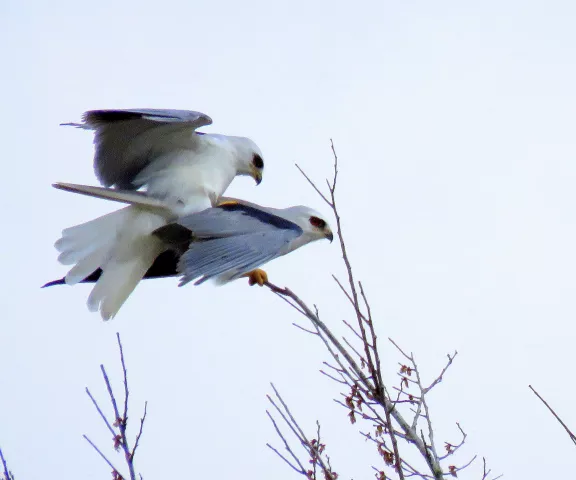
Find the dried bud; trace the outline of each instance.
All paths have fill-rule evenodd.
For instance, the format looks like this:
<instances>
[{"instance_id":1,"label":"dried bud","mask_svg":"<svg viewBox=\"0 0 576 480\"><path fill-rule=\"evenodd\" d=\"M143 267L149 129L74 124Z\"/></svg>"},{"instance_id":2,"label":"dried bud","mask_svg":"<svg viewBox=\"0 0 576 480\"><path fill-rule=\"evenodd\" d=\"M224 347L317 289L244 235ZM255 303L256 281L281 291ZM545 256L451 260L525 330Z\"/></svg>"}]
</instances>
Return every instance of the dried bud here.
<instances>
[{"instance_id":1,"label":"dried bud","mask_svg":"<svg viewBox=\"0 0 576 480\"><path fill-rule=\"evenodd\" d=\"M401 365L400 372L402 374L407 374L405 375L411 376L412 372L412 368L407 366L408 365Z\"/></svg>"},{"instance_id":2,"label":"dried bud","mask_svg":"<svg viewBox=\"0 0 576 480\"><path fill-rule=\"evenodd\" d=\"M345 402L347 406L351 409L354 409L353 397L351 396L347 397L346 396Z\"/></svg>"},{"instance_id":3,"label":"dried bud","mask_svg":"<svg viewBox=\"0 0 576 480\"><path fill-rule=\"evenodd\" d=\"M445 449L447 453L452 453L453 449L453 445L447 442L445 442Z\"/></svg>"},{"instance_id":4,"label":"dried bud","mask_svg":"<svg viewBox=\"0 0 576 480\"><path fill-rule=\"evenodd\" d=\"M377 437L382 436L384 432L383 426L382 425L378 425L376 428L375 435Z\"/></svg>"},{"instance_id":5,"label":"dried bud","mask_svg":"<svg viewBox=\"0 0 576 480\"><path fill-rule=\"evenodd\" d=\"M387 478L384 471L380 471L375 474L377 480L386 480Z\"/></svg>"},{"instance_id":6,"label":"dried bud","mask_svg":"<svg viewBox=\"0 0 576 480\"><path fill-rule=\"evenodd\" d=\"M394 454L390 452L386 451L385 451L383 455L384 462L388 465L393 465L394 463Z\"/></svg>"},{"instance_id":7,"label":"dried bud","mask_svg":"<svg viewBox=\"0 0 576 480\"><path fill-rule=\"evenodd\" d=\"M118 451L122 443L122 438L120 434L119 434L115 436L113 440L114 440L114 448L117 452Z\"/></svg>"},{"instance_id":8,"label":"dried bud","mask_svg":"<svg viewBox=\"0 0 576 480\"><path fill-rule=\"evenodd\" d=\"M115 427L125 426L126 424L126 420L128 419L124 419L120 417L118 417L113 424L114 428Z\"/></svg>"},{"instance_id":9,"label":"dried bud","mask_svg":"<svg viewBox=\"0 0 576 480\"><path fill-rule=\"evenodd\" d=\"M401 386L404 385L405 385L406 388L410 388L409 387L408 379L406 377L402 377Z\"/></svg>"},{"instance_id":10,"label":"dried bud","mask_svg":"<svg viewBox=\"0 0 576 480\"><path fill-rule=\"evenodd\" d=\"M451 465L448 467L450 475L454 477L457 477L457 473L456 468L454 465Z\"/></svg>"},{"instance_id":11,"label":"dried bud","mask_svg":"<svg viewBox=\"0 0 576 480\"><path fill-rule=\"evenodd\" d=\"M315 478L314 473L312 470L308 470L306 474L306 475L309 480L313 480Z\"/></svg>"},{"instance_id":12,"label":"dried bud","mask_svg":"<svg viewBox=\"0 0 576 480\"><path fill-rule=\"evenodd\" d=\"M348 415L351 423L354 424L356 423L356 420L354 411L350 411L350 413Z\"/></svg>"}]
</instances>

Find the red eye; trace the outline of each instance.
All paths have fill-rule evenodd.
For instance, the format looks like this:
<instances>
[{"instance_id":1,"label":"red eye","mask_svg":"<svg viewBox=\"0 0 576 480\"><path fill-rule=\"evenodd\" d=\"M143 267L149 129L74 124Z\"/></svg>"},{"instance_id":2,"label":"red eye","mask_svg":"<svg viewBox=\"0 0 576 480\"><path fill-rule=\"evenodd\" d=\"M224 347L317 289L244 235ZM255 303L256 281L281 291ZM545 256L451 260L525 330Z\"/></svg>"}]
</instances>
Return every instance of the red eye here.
<instances>
[{"instance_id":1,"label":"red eye","mask_svg":"<svg viewBox=\"0 0 576 480\"><path fill-rule=\"evenodd\" d=\"M309 218L309 220L311 225L319 229L324 229L326 226L326 222L318 217L313 216Z\"/></svg>"}]
</instances>

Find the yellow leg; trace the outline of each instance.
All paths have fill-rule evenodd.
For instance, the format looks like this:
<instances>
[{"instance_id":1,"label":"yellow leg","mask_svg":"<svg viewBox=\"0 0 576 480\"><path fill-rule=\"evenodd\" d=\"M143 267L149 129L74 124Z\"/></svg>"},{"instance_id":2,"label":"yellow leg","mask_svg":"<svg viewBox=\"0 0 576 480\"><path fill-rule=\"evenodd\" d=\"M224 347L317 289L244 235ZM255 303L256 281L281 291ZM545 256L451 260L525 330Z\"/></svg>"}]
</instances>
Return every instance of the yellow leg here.
<instances>
[{"instance_id":1,"label":"yellow leg","mask_svg":"<svg viewBox=\"0 0 576 480\"><path fill-rule=\"evenodd\" d=\"M261 286L268 282L268 275L264 270L260 269L256 269L243 275L244 277L248 277L250 286L257 284Z\"/></svg>"}]
</instances>

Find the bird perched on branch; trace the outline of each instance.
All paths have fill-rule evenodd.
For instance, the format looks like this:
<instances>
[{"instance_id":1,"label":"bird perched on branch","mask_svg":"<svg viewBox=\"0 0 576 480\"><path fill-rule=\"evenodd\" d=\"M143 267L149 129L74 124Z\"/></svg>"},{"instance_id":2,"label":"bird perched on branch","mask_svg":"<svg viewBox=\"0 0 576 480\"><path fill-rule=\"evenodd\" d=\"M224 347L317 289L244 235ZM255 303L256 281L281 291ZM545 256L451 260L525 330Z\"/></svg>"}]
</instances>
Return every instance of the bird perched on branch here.
<instances>
[{"instance_id":1,"label":"bird perched on branch","mask_svg":"<svg viewBox=\"0 0 576 480\"><path fill-rule=\"evenodd\" d=\"M289 253L302 246L319 239L333 240L333 234L327 222L313 209L303 206L297 206L281 209L265 207L237 199L223 198L216 207L188 215L155 230L153 234L164 246L164 251L156 260L146 274L144 278L156 278L181 275L180 287L196 279L195 285L214 278L220 284L246 276L250 278L250 283L262 285L268 281L266 273L258 268L273 259ZM95 271L81 282L97 282L102 272ZM66 283L64 278L44 285L49 286Z\"/></svg>"},{"instance_id":2,"label":"bird perched on branch","mask_svg":"<svg viewBox=\"0 0 576 480\"><path fill-rule=\"evenodd\" d=\"M71 286L100 269L101 273L88 299L88 306L91 311L100 310L103 320L113 317L164 249L164 244L152 232L182 216L201 211L213 206L238 174L253 176L257 184L261 182L264 165L261 152L255 143L248 138L200 133L196 129L213 123L209 116L198 112L180 110L135 109L131 110L96 110L86 112L80 124L64 124L94 131L95 154L94 167L98 178L106 188L59 183L55 187L77 193L129 203L128 207L64 230L61 237L54 246L60 251L59 262L73 266L64 279Z\"/></svg>"}]
</instances>

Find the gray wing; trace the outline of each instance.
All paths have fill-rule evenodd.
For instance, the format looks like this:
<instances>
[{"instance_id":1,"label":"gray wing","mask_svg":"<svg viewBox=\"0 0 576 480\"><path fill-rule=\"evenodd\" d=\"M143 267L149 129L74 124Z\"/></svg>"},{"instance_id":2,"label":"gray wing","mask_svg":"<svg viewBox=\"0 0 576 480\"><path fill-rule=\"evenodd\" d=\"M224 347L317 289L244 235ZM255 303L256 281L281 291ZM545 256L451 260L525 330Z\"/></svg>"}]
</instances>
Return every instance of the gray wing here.
<instances>
[{"instance_id":1,"label":"gray wing","mask_svg":"<svg viewBox=\"0 0 576 480\"><path fill-rule=\"evenodd\" d=\"M247 205L236 204L208 209L179 219L177 225L190 233L188 250L180 258L178 269L182 276L180 286L184 285L196 279L198 285L211 278L225 274L228 280L233 280L275 258L283 254L287 245L302 234L302 229L297 225L281 217ZM183 237L175 234L170 225L156 231L157 235L167 241Z\"/></svg>"},{"instance_id":2,"label":"gray wing","mask_svg":"<svg viewBox=\"0 0 576 480\"><path fill-rule=\"evenodd\" d=\"M212 123L212 118L200 112L181 110L145 109L130 109L128 110L95 110L86 112L83 117L84 124L64 124L95 130L95 147L94 168L99 181L107 187L114 186L125 189L137 189L143 185L134 184L135 177L160 154L169 152L176 148L185 148L192 145L195 137L194 130Z\"/></svg>"}]
</instances>

